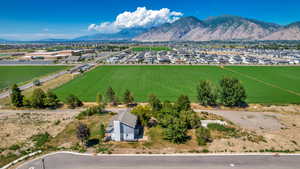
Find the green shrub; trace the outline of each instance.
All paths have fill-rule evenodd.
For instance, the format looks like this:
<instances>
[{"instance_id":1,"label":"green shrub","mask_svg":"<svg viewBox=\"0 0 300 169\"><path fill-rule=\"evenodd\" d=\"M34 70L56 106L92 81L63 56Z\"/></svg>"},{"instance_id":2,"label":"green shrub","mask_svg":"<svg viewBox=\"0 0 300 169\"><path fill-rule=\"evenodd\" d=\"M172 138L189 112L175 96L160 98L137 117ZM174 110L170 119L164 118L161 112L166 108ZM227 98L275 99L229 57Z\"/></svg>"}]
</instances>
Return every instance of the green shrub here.
<instances>
[{"instance_id":1,"label":"green shrub","mask_svg":"<svg viewBox=\"0 0 300 169\"><path fill-rule=\"evenodd\" d=\"M60 120L56 120L54 123L54 125L58 125L62 122Z\"/></svg>"},{"instance_id":2,"label":"green shrub","mask_svg":"<svg viewBox=\"0 0 300 169\"><path fill-rule=\"evenodd\" d=\"M42 147L45 143L49 141L51 137L49 134L50 133L44 132L46 133L39 134L32 136L32 140L35 142L35 146L38 147Z\"/></svg>"},{"instance_id":3,"label":"green shrub","mask_svg":"<svg viewBox=\"0 0 300 169\"><path fill-rule=\"evenodd\" d=\"M173 143L177 144L181 144L187 141L188 138L187 133L187 124L185 122L178 118L173 118L170 122L170 124L164 130L164 139L168 140Z\"/></svg>"},{"instance_id":4,"label":"green shrub","mask_svg":"<svg viewBox=\"0 0 300 169\"><path fill-rule=\"evenodd\" d=\"M223 125L215 123L211 123L207 125L207 128L212 130L216 130L222 132L234 132L237 130L235 128L227 127Z\"/></svg>"},{"instance_id":5,"label":"green shrub","mask_svg":"<svg viewBox=\"0 0 300 169\"><path fill-rule=\"evenodd\" d=\"M199 127L201 128L196 129L196 132L197 142L199 146L205 146L207 143L212 141L211 135L209 130L203 127Z\"/></svg>"},{"instance_id":6,"label":"green shrub","mask_svg":"<svg viewBox=\"0 0 300 169\"><path fill-rule=\"evenodd\" d=\"M100 144L99 144L96 149L96 152L99 153L106 154L104 153L110 154L111 150L112 149L108 146L110 145Z\"/></svg>"},{"instance_id":7,"label":"green shrub","mask_svg":"<svg viewBox=\"0 0 300 169\"><path fill-rule=\"evenodd\" d=\"M60 100L58 99L57 95L53 93L50 91L49 90L46 94L46 97L44 101L45 102L45 106L50 107L48 108L52 108L54 109L58 107L59 105Z\"/></svg>"},{"instance_id":8,"label":"green shrub","mask_svg":"<svg viewBox=\"0 0 300 169\"><path fill-rule=\"evenodd\" d=\"M7 164L12 161L16 160L19 156L10 152L11 153L9 153L6 155L0 155L0 167L1 167Z\"/></svg>"},{"instance_id":9,"label":"green shrub","mask_svg":"<svg viewBox=\"0 0 300 169\"><path fill-rule=\"evenodd\" d=\"M207 149L203 149L202 152L205 153L209 153L209 150Z\"/></svg>"},{"instance_id":10,"label":"green shrub","mask_svg":"<svg viewBox=\"0 0 300 169\"><path fill-rule=\"evenodd\" d=\"M83 104L81 100L76 96L72 94L68 96L66 100L66 104L70 107L69 108L75 109L74 108L83 106Z\"/></svg>"},{"instance_id":11,"label":"green shrub","mask_svg":"<svg viewBox=\"0 0 300 169\"><path fill-rule=\"evenodd\" d=\"M36 89L34 89L33 93L30 99L31 106L34 108L45 108L46 105L45 104L46 95L44 91L42 89L38 88Z\"/></svg>"},{"instance_id":12,"label":"green shrub","mask_svg":"<svg viewBox=\"0 0 300 169\"><path fill-rule=\"evenodd\" d=\"M106 112L104 111L102 106L92 106L94 107L89 107L89 108L79 113L77 117L75 118L80 119L84 118L82 117L92 116L96 114L103 114Z\"/></svg>"},{"instance_id":13,"label":"green shrub","mask_svg":"<svg viewBox=\"0 0 300 169\"><path fill-rule=\"evenodd\" d=\"M20 149L20 146L17 144L15 144L11 146L10 145L9 150L16 150Z\"/></svg>"}]
</instances>

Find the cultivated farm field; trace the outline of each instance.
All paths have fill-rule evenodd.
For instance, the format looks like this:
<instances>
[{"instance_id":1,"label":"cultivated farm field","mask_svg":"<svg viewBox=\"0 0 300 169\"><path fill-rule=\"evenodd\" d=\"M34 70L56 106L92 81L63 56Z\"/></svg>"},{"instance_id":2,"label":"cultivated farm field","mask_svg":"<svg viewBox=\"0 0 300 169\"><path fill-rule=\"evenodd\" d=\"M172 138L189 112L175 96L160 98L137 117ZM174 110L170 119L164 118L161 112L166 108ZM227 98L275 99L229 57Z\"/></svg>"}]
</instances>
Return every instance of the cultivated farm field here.
<instances>
[{"instance_id":1,"label":"cultivated farm field","mask_svg":"<svg viewBox=\"0 0 300 169\"><path fill-rule=\"evenodd\" d=\"M55 90L61 99L65 99L68 94L74 94L78 96L84 101L90 102L95 101L96 93L101 92L104 96L107 88L111 86L115 91L121 100L124 92L127 88L133 93L136 101L140 102L144 102L148 100L148 96L152 93L156 95L162 100L168 100L173 101L181 94L185 94L189 96L192 101L196 102L196 86L200 80L211 80L217 89L221 78L226 76L238 78L246 88L249 103L280 104L300 103L300 67L292 66L293 67L275 66L227 66L223 67L215 66L101 66L65 84Z\"/></svg>"},{"instance_id":2,"label":"cultivated farm field","mask_svg":"<svg viewBox=\"0 0 300 169\"><path fill-rule=\"evenodd\" d=\"M45 75L53 73L58 72L67 68L69 67L65 66L0 66L0 89L2 89L10 86L16 83L18 84L19 83L25 82L31 80L35 79L33 78L38 78Z\"/></svg>"}]
</instances>

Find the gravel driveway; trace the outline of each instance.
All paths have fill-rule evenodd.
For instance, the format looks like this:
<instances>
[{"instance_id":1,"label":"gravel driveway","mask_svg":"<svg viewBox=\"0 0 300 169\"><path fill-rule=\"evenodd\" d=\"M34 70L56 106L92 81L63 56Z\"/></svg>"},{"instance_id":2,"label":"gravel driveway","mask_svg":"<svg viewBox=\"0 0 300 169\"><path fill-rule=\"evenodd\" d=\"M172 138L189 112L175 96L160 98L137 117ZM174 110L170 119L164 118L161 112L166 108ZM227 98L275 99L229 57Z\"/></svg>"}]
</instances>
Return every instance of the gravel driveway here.
<instances>
[{"instance_id":1,"label":"gravel driveway","mask_svg":"<svg viewBox=\"0 0 300 169\"><path fill-rule=\"evenodd\" d=\"M240 111L210 110L197 110L197 109L194 111L199 112L206 112L215 114L221 116L230 121L238 125L243 128L252 129L274 130L278 130L284 127L279 121L278 118L283 115L280 114L268 112L258 112Z\"/></svg>"}]
</instances>

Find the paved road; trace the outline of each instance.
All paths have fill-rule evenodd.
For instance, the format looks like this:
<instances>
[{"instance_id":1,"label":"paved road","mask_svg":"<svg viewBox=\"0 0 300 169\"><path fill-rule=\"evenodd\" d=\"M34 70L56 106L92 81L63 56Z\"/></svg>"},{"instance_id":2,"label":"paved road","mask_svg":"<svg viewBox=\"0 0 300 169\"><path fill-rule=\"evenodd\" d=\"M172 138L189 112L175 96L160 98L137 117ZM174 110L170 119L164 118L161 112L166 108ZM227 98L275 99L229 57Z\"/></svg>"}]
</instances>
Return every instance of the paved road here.
<instances>
[{"instance_id":1,"label":"paved road","mask_svg":"<svg viewBox=\"0 0 300 169\"><path fill-rule=\"evenodd\" d=\"M64 153L60 153L44 157L44 161L45 169L163 169L230 169L234 168L243 169L299 169L300 163L300 156L280 156L278 157L270 155L269 156L263 155L245 155L241 156L235 155L231 156L227 155L223 156L156 156L91 156L77 155ZM21 166L17 169L43 169L41 159L36 159Z\"/></svg>"}]
</instances>

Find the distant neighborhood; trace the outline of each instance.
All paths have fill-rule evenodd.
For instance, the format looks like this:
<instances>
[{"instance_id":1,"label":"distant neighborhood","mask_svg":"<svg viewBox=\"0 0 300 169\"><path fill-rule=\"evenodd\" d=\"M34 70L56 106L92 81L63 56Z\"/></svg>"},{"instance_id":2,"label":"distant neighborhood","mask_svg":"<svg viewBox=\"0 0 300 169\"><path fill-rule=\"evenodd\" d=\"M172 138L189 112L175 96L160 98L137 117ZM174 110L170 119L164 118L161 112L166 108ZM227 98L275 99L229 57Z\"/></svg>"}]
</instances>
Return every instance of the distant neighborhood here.
<instances>
[{"instance_id":1,"label":"distant neighborhood","mask_svg":"<svg viewBox=\"0 0 300 169\"><path fill-rule=\"evenodd\" d=\"M43 43L38 45L34 44L7 44L2 46L5 50L0 55L0 65L21 64L30 64L34 65L43 64L49 65L54 64L76 64L87 63L110 64L183 64L206 65L291 65L295 65L300 64L300 51L297 43L283 43L274 47L272 43L268 42L250 43L242 43L236 42L231 45L227 45L221 42L211 43L207 44L203 43L141 43L137 44L133 43L119 43L115 44L95 42L69 42L61 46L54 43ZM9 49L15 47L19 51L13 50Z\"/></svg>"}]
</instances>

